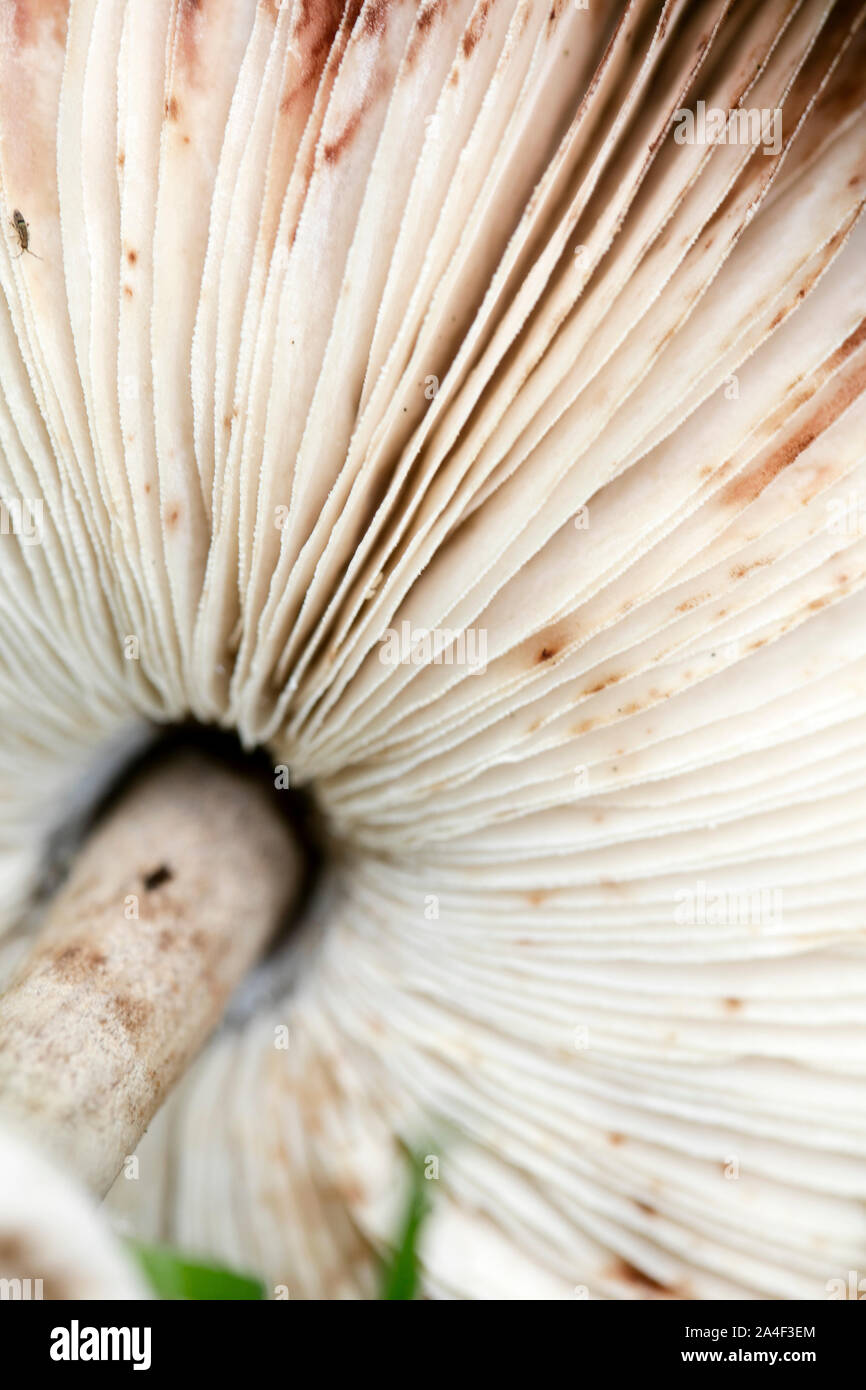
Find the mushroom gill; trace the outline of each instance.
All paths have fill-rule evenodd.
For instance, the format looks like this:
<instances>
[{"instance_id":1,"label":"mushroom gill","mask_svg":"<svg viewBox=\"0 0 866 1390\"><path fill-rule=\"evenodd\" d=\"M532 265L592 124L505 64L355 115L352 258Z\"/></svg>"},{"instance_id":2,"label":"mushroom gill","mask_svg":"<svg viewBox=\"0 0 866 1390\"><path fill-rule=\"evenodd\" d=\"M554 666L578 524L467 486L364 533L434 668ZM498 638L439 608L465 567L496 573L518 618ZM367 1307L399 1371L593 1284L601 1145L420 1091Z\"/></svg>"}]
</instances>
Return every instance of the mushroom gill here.
<instances>
[{"instance_id":1,"label":"mushroom gill","mask_svg":"<svg viewBox=\"0 0 866 1390\"><path fill-rule=\"evenodd\" d=\"M296 1297L367 1296L375 1284L375 1252L392 1237L402 1147L428 1143L440 1173L423 1253L426 1292L447 1297L808 1298L866 1257L866 951L864 947L866 764L866 267L863 8L843 0L718 0L579 4L531 0L3 0L0 19L0 900L9 978L51 833L159 726L191 721L228 729L316 802L326 868L305 921L256 974L139 1145L139 1180L118 1179L108 1203L127 1228L255 1270Z\"/></svg>"}]
</instances>

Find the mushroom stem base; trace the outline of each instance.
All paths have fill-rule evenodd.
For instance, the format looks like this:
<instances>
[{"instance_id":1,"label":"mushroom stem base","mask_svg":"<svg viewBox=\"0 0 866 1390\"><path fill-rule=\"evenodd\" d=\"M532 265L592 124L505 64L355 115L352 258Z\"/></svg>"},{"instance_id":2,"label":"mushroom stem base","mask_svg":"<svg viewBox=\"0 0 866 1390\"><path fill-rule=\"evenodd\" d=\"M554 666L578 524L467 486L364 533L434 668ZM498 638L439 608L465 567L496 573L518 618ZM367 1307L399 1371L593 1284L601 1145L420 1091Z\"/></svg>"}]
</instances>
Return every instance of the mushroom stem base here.
<instances>
[{"instance_id":1,"label":"mushroom stem base","mask_svg":"<svg viewBox=\"0 0 866 1390\"><path fill-rule=\"evenodd\" d=\"M100 1195L107 1190L163 1100L222 1017L229 994L266 945L295 898L302 876L302 857L289 828L260 785L197 754L185 754L141 778L88 840L52 907L34 949L0 1001L0 1112Z\"/></svg>"}]
</instances>

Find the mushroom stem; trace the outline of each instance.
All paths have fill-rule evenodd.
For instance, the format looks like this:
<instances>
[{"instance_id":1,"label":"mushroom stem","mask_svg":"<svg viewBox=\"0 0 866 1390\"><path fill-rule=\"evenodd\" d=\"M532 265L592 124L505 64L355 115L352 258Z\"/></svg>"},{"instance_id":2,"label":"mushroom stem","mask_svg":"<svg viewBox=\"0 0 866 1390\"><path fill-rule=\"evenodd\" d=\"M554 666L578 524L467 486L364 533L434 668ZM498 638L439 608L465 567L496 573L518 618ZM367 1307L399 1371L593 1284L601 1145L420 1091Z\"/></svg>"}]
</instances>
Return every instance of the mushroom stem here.
<instances>
[{"instance_id":1,"label":"mushroom stem","mask_svg":"<svg viewBox=\"0 0 866 1390\"><path fill-rule=\"evenodd\" d=\"M163 1100L221 1018L232 989L261 952L297 892L302 857L288 827L260 785L197 754L185 754L147 774L131 788L85 844L33 950L0 1002L0 1111L100 1195L107 1190Z\"/></svg>"}]
</instances>

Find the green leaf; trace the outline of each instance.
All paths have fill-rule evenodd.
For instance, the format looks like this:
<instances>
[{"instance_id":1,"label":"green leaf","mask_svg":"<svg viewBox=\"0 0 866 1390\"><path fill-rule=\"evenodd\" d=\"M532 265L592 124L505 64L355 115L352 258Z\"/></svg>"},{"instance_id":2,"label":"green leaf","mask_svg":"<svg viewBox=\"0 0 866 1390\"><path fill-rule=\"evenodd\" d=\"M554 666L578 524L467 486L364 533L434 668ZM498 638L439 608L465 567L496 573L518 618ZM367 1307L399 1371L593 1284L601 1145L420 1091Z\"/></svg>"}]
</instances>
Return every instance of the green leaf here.
<instances>
[{"instance_id":1,"label":"green leaf","mask_svg":"<svg viewBox=\"0 0 866 1390\"><path fill-rule=\"evenodd\" d=\"M163 1300L203 1301L208 1300L262 1300L265 1296L263 1285L254 1278L219 1266L191 1261L170 1248L129 1240L127 1244L155 1293Z\"/></svg>"},{"instance_id":2,"label":"green leaf","mask_svg":"<svg viewBox=\"0 0 866 1390\"><path fill-rule=\"evenodd\" d=\"M415 1300L418 1281L418 1245L421 1228L430 1209L427 1193L423 1157L416 1155L411 1159L411 1188L401 1234L391 1262L384 1271L382 1300Z\"/></svg>"}]
</instances>

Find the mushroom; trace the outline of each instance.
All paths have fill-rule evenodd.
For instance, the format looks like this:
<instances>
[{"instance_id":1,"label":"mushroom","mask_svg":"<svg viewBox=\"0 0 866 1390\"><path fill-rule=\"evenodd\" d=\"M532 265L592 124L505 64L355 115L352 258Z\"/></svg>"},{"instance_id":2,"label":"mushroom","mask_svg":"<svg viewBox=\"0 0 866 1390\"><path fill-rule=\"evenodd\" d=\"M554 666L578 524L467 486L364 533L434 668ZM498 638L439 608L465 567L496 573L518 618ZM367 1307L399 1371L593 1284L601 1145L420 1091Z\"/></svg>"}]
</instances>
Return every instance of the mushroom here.
<instances>
[{"instance_id":1,"label":"mushroom","mask_svg":"<svg viewBox=\"0 0 866 1390\"><path fill-rule=\"evenodd\" d=\"M16 1L3 7L0 49L0 203L26 222L29 257L14 223L0 248L0 912L10 932L0 1013L0 1108L8 1123L100 1195L119 1171L106 1207L131 1229L252 1270L293 1297L368 1296L394 1227L404 1147L423 1145L436 1196L422 1251L426 1293L443 1297L810 1298L866 1259L863 810L866 803L865 463L866 265L863 29L856 4L383 0ZM322 870L292 931L278 929L304 875L303 846L256 783L191 753L131 784L125 768L158 727L217 726L269 758L275 787L303 787L314 804ZM76 855L66 885L35 923L48 846L113 784L116 802Z\"/></svg>"}]
</instances>

